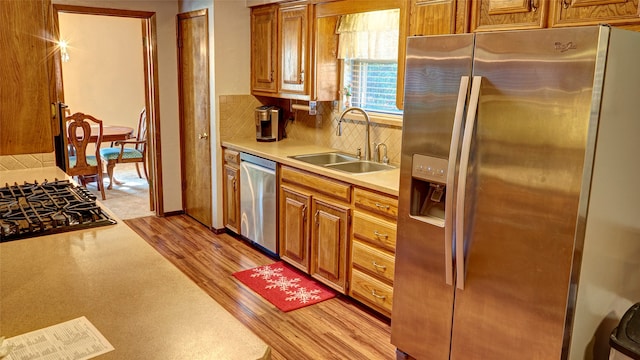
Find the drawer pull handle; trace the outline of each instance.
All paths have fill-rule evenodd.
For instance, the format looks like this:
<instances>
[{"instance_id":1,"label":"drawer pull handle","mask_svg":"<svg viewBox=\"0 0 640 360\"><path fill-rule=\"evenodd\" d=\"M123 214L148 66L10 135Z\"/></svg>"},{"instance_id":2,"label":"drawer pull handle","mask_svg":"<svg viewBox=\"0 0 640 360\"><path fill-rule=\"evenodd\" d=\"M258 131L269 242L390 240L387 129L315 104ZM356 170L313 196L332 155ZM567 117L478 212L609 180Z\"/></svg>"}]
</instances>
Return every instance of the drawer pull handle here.
<instances>
[{"instance_id":1,"label":"drawer pull handle","mask_svg":"<svg viewBox=\"0 0 640 360\"><path fill-rule=\"evenodd\" d=\"M377 230L374 230L374 235L380 238L385 238L385 239L389 237L388 234L378 232Z\"/></svg>"},{"instance_id":2,"label":"drawer pull handle","mask_svg":"<svg viewBox=\"0 0 640 360\"><path fill-rule=\"evenodd\" d=\"M372 265L376 268L379 269L386 270L387 267L384 265L380 265L378 264L374 261L372 261Z\"/></svg>"},{"instance_id":3,"label":"drawer pull handle","mask_svg":"<svg viewBox=\"0 0 640 360\"><path fill-rule=\"evenodd\" d=\"M377 202L376 201L375 206L382 209L388 210L391 207L388 205L381 204Z\"/></svg>"},{"instance_id":4,"label":"drawer pull handle","mask_svg":"<svg viewBox=\"0 0 640 360\"><path fill-rule=\"evenodd\" d=\"M375 290L374 288L371 292L371 295L379 299L383 299L382 300L386 299L386 296L382 295L378 295Z\"/></svg>"}]
</instances>

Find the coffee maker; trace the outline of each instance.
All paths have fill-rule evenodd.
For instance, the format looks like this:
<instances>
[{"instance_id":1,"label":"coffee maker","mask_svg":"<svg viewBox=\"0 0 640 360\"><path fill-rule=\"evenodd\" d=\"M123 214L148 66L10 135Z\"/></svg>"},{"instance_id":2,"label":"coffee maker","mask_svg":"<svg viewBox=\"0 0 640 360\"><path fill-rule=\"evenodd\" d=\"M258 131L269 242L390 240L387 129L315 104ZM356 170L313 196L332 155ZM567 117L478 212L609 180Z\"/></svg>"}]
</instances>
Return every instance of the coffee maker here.
<instances>
[{"instance_id":1,"label":"coffee maker","mask_svg":"<svg viewBox=\"0 0 640 360\"><path fill-rule=\"evenodd\" d=\"M283 136L283 130L281 126L282 110L275 106L265 105L256 108L255 113L256 139L258 141L268 142L281 140Z\"/></svg>"}]
</instances>

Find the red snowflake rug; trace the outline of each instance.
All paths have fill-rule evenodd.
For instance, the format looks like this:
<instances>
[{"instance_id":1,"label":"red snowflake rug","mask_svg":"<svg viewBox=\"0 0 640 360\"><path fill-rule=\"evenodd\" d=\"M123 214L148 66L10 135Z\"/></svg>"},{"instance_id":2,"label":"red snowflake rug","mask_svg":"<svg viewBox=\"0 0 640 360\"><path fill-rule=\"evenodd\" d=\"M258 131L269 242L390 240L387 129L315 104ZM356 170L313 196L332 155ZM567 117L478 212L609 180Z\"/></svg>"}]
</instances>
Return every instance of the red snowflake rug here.
<instances>
[{"instance_id":1,"label":"red snowflake rug","mask_svg":"<svg viewBox=\"0 0 640 360\"><path fill-rule=\"evenodd\" d=\"M322 285L291 268L280 261L273 264L258 267L234 273L233 276L280 309L282 311L286 312L310 305L335 297L336 294Z\"/></svg>"}]
</instances>

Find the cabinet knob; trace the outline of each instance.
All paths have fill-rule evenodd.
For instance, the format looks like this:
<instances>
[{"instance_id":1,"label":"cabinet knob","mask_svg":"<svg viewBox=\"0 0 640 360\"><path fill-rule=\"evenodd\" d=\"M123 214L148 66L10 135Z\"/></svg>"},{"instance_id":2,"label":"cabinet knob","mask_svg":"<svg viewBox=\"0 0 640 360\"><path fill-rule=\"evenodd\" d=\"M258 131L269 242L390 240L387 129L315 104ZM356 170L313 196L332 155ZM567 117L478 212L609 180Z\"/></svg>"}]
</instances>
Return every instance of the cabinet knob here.
<instances>
[{"instance_id":1,"label":"cabinet knob","mask_svg":"<svg viewBox=\"0 0 640 360\"><path fill-rule=\"evenodd\" d=\"M205 133L199 134L199 139L208 139L208 135L205 131Z\"/></svg>"}]
</instances>

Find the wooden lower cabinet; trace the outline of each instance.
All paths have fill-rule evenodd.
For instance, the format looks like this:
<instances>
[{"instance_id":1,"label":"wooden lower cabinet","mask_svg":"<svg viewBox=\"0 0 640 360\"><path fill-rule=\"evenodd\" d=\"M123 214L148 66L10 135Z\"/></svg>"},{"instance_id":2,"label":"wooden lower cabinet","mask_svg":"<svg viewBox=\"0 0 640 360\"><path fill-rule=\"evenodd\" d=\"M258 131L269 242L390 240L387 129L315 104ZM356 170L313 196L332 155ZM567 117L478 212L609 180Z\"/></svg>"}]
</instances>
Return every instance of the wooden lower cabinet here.
<instances>
[{"instance_id":1,"label":"wooden lower cabinet","mask_svg":"<svg viewBox=\"0 0 640 360\"><path fill-rule=\"evenodd\" d=\"M341 206L317 199L312 199L312 211L314 214L314 221L311 239L311 276L331 287L343 293L346 293L347 265L346 257L349 230L350 208Z\"/></svg>"},{"instance_id":2,"label":"wooden lower cabinet","mask_svg":"<svg viewBox=\"0 0 640 360\"><path fill-rule=\"evenodd\" d=\"M380 281L375 278L357 270L352 270L351 277L351 287L350 296L377 310L386 316L391 317L393 298L393 287L384 282Z\"/></svg>"},{"instance_id":3,"label":"wooden lower cabinet","mask_svg":"<svg viewBox=\"0 0 640 360\"><path fill-rule=\"evenodd\" d=\"M280 170L279 216L280 220L279 247L281 259L310 275L317 280L341 293L348 295L381 314L390 317L392 309L395 262L397 197L346 183L287 166L281 165Z\"/></svg>"},{"instance_id":4,"label":"wooden lower cabinet","mask_svg":"<svg viewBox=\"0 0 640 360\"><path fill-rule=\"evenodd\" d=\"M280 166L280 190L279 211L280 219L279 248L281 259L310 275L317 280L343 294L347 293L348 258L347 254L350 229L350 213L351 185L346 183L287 166Z\"/></svg>"},{"instance_id":5,"label":"wooden lower cabinet","mask_svg":"<svg viewBox=\"0 0 640 360\"><path fill-rule=\"evenodd\" d=\"M283 185L280 189L280 235L279 250L281 259L307 273L309 272L310 262L310 228L309 223L311 208L311 196L310 194L295 190Z\"/></svg>"},{"instance_id":6,"label":"wooden lower cabinet","mask_svg":"<svg viewBox=\"0 0 640 360\"><path fill-rule=\"evenodd\" d=\"M224 172L223 191L223 220L224 226L235 233L239 233L240 229L240 181L239 158L239 152L227 149L223 149L224 164L223 167Z\"/></svg>"},{"instance_id":7,"label":"wooden lower cabinet","mask_svg":"<svg viewBox=\"0 0 640 360\"><path fill-rule=\"evenodd\" d=\"M239 190L240 174L238 168L224 164L224 174L225 179L223 185L225 189L224 190L223 205L224 203L223 218L225 227L239 234L240 218L240 194Z\"/></svg>"},{"instance_id":8,"label":"wooden lower cabinet","mask_svg":"<svg viewBox=\"0 0 640 360\"><path fill-rule=\"evenodd\" d=\"M393 287L395 268L395 258L397 219L397 198L392 196L357 187L354 190L354 206L352 230L352 235L350 245L350 280L349 295L354 298L384 315L391 317L393 297Z\"/></svg>"}]
</instances>

